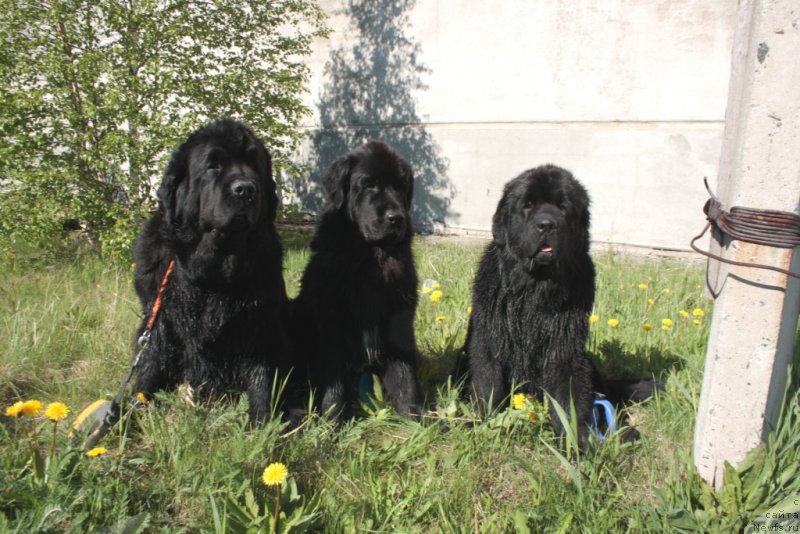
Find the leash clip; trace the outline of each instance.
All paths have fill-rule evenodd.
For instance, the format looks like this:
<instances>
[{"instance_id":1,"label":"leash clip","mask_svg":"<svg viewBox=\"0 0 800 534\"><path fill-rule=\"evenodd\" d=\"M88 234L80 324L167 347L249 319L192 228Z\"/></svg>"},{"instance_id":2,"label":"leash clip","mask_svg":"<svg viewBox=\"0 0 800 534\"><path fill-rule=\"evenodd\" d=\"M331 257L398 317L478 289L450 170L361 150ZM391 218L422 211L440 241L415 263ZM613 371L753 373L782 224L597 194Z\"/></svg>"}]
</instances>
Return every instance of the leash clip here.
<instances>
[{"instance_id":1,"label":"leash clip","mask_svg":"<svg viewBox=\"0 0 800 534\"><path fill-rule=\"evenodd\" d=\"M146 349L149 344L150 339L151 335L151 331L148 329L138 338L137 343L140 349L142 350Z\"/></svg>"}]
</instances>

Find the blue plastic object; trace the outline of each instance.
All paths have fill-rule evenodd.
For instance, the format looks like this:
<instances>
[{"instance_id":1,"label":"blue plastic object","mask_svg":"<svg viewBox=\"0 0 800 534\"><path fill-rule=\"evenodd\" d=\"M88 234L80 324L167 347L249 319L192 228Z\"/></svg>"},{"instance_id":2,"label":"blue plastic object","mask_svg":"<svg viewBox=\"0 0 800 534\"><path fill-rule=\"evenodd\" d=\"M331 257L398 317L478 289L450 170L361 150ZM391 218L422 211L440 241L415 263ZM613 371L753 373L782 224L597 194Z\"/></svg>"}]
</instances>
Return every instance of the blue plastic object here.
<instances>
[{"instance_id":1,"label":"blue plastic object","mask_svg":"<svg viewBox=\"0 0 800 534\"><path fill-rule=\"evenodd\" d=\"M373 379L373 375L369 372L365 371L359 377L357 388L357 397L360 402L365 404L371 408L375 408L371 398L375 395Z\"/></svg>"},{"instance_id":2,"label":"blue plastic object","mask_svg":"<svg viewBox=\"0 0 800 534\"><path fill-rule=\"evenodd\" d=\"M617 428L616 411L612 403L605 399L594 399L590 414L590 424L598 439L602 441L608 436L616 432Z\"/></svg>"}]
</instances>

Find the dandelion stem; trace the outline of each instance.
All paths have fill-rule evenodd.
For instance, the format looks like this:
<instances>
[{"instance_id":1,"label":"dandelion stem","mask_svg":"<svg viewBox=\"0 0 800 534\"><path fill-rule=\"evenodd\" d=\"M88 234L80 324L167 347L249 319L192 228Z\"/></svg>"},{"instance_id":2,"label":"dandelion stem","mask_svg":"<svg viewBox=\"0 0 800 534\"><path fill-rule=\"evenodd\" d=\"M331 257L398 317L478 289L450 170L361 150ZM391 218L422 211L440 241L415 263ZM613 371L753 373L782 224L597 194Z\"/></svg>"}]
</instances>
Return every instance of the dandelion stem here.
<instances>
[{"instance_id":1,"label":"dandelion stem","mask_svg":"<svg viewBox=\"0 0 800 534\"><path fill-rule=\"evenodd\" d=\"M52 437L50 454L51 460L51 462L54 457L56 448L56 437L57 433L56 431L58 423L58 421L54 421L53 429L53 433Z\"/></svg>"},{"instance_id":2,"label":"dandelion stem","mask_svg":"<svg viewBox=\"0 0 800 534\"><path fill-rule=\"evenodd\" d=\"M273 524L272 532L277 534L278 530L278 525L280 509L281 484L276 485L276 495L275 510Z\"/></svg>"}]
</instances>

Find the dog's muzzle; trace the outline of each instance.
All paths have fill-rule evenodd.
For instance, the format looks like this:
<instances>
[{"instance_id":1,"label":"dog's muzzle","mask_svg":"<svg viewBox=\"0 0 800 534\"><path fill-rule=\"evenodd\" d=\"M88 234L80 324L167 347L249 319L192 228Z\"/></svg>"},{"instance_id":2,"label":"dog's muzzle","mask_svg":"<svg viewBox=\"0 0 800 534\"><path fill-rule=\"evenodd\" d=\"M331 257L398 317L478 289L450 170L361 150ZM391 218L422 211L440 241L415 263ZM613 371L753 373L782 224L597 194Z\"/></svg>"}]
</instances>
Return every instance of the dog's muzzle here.
<instances>
[{"instance_id":1,"label":"dog's muzzle","mask_svg":"<svg viewBox=\"0 0 800 534\"><path fill-rule=\"evenodd\" d=\"M230 191L233 197L244 206L251 206L255 201L258 190L256 185L253 181L241 179L237 179L232 182L230 186Z\"/></svg>"}]
</instances>

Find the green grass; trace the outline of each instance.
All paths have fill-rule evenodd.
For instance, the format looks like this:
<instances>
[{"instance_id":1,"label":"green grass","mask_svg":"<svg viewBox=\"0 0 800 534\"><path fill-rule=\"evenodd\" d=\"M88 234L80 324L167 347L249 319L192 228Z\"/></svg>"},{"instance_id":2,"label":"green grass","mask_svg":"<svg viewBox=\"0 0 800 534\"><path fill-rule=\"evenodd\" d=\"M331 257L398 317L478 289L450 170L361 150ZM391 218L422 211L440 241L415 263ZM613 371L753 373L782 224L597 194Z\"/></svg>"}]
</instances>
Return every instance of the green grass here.
<instances>
[{"instance_id":1,"label":"green grass","mask_svg":"<svg viewBox=\"0 0 800 534\"><path fill-rule=\"evenodd\" d=\"M63 423L56 428L57 453L50 459L51 422L40 419L0 417L0 530L27 532L90 531L101 527L124 532L269 532L277 494L259 481L263 469L272 462L286 463L291 474L281 489L281 530L329 532L590 532L735 531L800 486L795 472L800 464L800 407L793 396L769 445L758 448L741 470L726 472L726 485L716 492L695 475L690 452L712 304L702 294L702 267L685 262L636 260L605 254L597 256L598 293L589 347L606 373L616 376L655 375L666 382L665 390L646 403L630 408L630 418L643 436L637 443L622 443L615 437L579 453L554 438L541 405L532 401L525 410L508 410L479 421L447 377L466 332L471 285L483 243L417 239L415 250L419 279L437 281L443 296L437 303L422 293L416 320L417 343L422 356L421 377L430 414L419 423L395 417L379 398L359 416L335 430L324 420L313 416L293 430L277 419L254 431L247 427L246 398L195 406L185 401L185 391L160 394L147 409L128 411L103 443L109 452L91 459L68 443ZM0 303L0 399L5 407L20 399L67 402L74 413L94 399L112 397L130 364L139 310L132 288L130 265L109 265L87 254L80 259L26 272L4 267ZM306 233L285 231L285 277L290 295L296 295L301 273L308 258ZM668 330L661 329L665 317L673 321ZM704 311L703 318L690 315L696 308Z\"/></svg>"}]
</instances>

